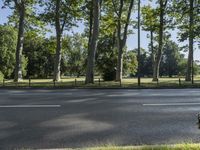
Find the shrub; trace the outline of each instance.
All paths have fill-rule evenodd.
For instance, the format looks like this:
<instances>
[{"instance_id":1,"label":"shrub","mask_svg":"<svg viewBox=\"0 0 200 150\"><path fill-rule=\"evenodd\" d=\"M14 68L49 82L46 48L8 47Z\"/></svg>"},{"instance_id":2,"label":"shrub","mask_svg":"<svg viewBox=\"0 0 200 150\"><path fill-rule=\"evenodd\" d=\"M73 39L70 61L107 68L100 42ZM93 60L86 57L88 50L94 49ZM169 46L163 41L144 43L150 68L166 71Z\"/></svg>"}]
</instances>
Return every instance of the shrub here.
<instances>
[{"instance_id":1,"label":"shrub","mask_svg":"<svg viewBox=\"0 0 200 150\"><path fill-rule=\"evenodd\" d=\"M116 76L116 71L114 70L105 70L104 74L103 72L103 77L104 81L111 81L115 80Z\"/></svg>"}]
</instances>

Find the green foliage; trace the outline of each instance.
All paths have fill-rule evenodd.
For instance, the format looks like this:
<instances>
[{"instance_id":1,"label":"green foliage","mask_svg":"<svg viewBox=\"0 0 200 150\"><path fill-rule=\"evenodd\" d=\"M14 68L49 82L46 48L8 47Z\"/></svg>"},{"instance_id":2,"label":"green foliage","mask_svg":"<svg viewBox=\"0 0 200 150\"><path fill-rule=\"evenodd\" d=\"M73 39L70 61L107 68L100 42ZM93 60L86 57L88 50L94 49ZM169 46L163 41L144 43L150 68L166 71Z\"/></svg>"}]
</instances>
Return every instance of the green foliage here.
<instances>
[{"instance_id":1,"label":"green foliage","mask_svg":"<svg viewBox=\"0 0 200 150\"><path fill-rule=\"evenodd\" d=\"M74 36L65 36L63 39L63 50L62 63L61 70L64 74L73 75L78 77L85 74L86 61L87 53L87 39L82 36L83 35L77 34L72 35Z\"/></svg>"},{"instance_id":2,"label":"green foliage","mask_svg":"<svg viewBox=\"0 0 200 150\"><path fill-rule=\"evenodd\" d=\"M186 72L187 60L188 59L184 58L184 54L182 53L182 49L174 42L170 40L168 40L165 44L163 48L163 55L161 60L160 73L161 76L167 76L171 77L181 75L181 76L185 75ZM146 51L143 49L141 49L141 54L140 58L141 62L141 76L144 77L151 77L152 75L152 61L151 54L150 54ZM199 67L195 61L194 66L194 73L197 74L198 74L199 70ZM134 49L133 52L137 53L137 49ZM157 49L157 47L154 48Z\"/></svg>"},{"instance_id":3,"label":"green foliage","mask_svg":"<svg viewBox=\"0 0 200 150\"><path fill-rule=\"evenodd\" d=\"M108 70L104 70L104 72L102 76L103 80L106 81L114 81L116 77L116 70L112 69L114 70L112 70L106 69Z\"/></svg>"},{"instance_id":4,"label":"green foliage","mask_svg":"<svg viewBox=\"0 0 200 150\"><path fill-rule=\"evenodd\" d=\"M98 71L103 77L105 81L108 80L113 80L115 79L115 75L117 63L117 52L116 48L113 48L114 42L115 42L113 38L110 36L105 36L101 38L100 37L97 48L96 62L96 66Z\"/></svg>"},{"instance_id":5,"label":"green foliage","mask_svg":"<svg viewBox=\"0 0 200 150\"><path fill-rule=\"evenodd\" d=\"M184 55L180 53L181 51L180 47L174 42L172 41L167 41L165 45L164 46L163 50L163 54L161 66L161 74L164 75L169 75L167 76L172 77L172 75L177 75L180 73L178 72L182 72L183 71L179 70L179 66L182 58L182 60L184 59Z\"/></svg>"},{"instance_id":6,"label":"green foliage","mask_svg":"<svg viewBox=\"0 0 200 150\"><path fill-rule=\"evenodd\" d=\"M55 59L54 58L56 51L56 37L44 37L47 31L43 29L45 24L55 26L56 24L55 18L57 17L55 13L56 0L40 1L42 0L23 0L19 1L9 0L3 0L4 6L8 7L14 11L9 18L8 24L9 24L14 26L0 25L0 79L2 75L6 78L12 78L15 65L15 53L17 41L17 30L13 27L18 27L20 7L22 7L22 2L24 2L25 10L25 31L23 57L22 60L23 75L27 77L42 78L47 78L52 76ZM85 31L84 35L77 34L69 35L64 35L62 43L61 73L65 75L81 76L85 74L86 62L88 43L88 35L90 22L90 18L92 15L92 1L83 1L70 0L61 2L59 13L60 27L63 31L61 35L66 33L65 30L70 30L77 25L80 20L83 19L85 24ZM102 2L101 12L100 35L98 41L96 60L96 74L100 74L106 80L115 80L117 61L117 51L118 41L123 38L123 29L126 25L127 11L131 0L124 1L121 9L119 0L107 0ZM179 32L179 41L186 41L189 37L189 26L190 12L189 14L190 1L174 0L168 0L167 5L164 11L164 32L163 47L160 71L161 75L170 77L180 75L185 75L188 61L182 53L182 49L174 42L170 40L170 35L167 31L176 27ZM155 49L155 58L158 54L159 28L159 17L160 9L156 6L159 6L159 0L157 0L155 6L152 5L142 6L142 29L152 33L153 48ZM137 56L136 49L127 52L124 44L123 67L123 75L130 76L137 76ZM141 49L141 76L152 76L152 51ZM199 14L200 8L200 0L194 0L194 24L191 26L194 33L194 44L199 43L200 35L200 18ZM194 62L194 73L199 75L199 62ZM130 34L132 28L130 25L135 25L132 19L129 24L129 29L128 34ZM117 31L118 21L120 21L120 26L119 30L121 33L117 35ZM121 15L118 14L121 10ZM44 27L49 28L49 26Z\"/></svg>"},{"instance_id":7,"label":"green foliage","mask_svg":"<svg viewBox=\"0 0 200 150\"><path fill-rule=\"evenodd\" d=\"M153 72L152 69L152 61L151 56L145 49L141 48L140 63L141 66L140 71L140 76L143 77L147 77L145 76L149 77L152 77ZM136 53L137 53L137 49L132 50Z\"/></svg>"},{"instance_id":8,"label":"green foliage","mask_svg":"<svg viewBox=\"0 0 200 150\"><path fill-rule=\"evenodd\" d=\"M185 58L181 59L180 60L178 68L179 74L179 75L184 76L186 72L186 71L188 60ZM194 69L194 75L199 75L200 73L200 69L199 62L198 61L194 61L193 67Z\"/></svg>"},{"instance_id":9,"label":"green foliage","mask_svg":"<svg viewBox=\"0 0 200 150\"><path fill-rule=\"evenodd\" d=\"M4 74L5 78L11 78L11 76L14 70L15 60L15 52L17 40L17 34L16 30L12 27L11 26L1 25L0 28L0 71Z\"/></svg>"},{"instance_id":10,"label":"green foliage","mask_svg":"<svg viewBox=\"0 0 200 150\"><path fill-rule=\"evenodd\" d=\"M147 6L143 6L141 10L142 14L142 20L141 22L143 30L148 31L156 32L158 31L159 23L159 18L157 17L159 14L159 12L157 8L153 8L149 5Z\"/></svg>"},{"instance_id":11,"label":"green foliage","mask_svg":"<svg viewBox=\"0 0 200 150\"><path fill-rule=\"evenodd\" d=\"M24 54L27 59L27 75L28 77L41 78L46 78L52 74L54 61L53 56L54 56L53 53L55 46L55 40L51 38L47 39L36 34L38 33L35 32L29 32L25 35L24 50Z\"/></svg>"},{"instance_id":12,"label":"green foliage","mask_svg":"<svg viewBox=\"0 0 200 150\"><path fill-rule=\"evenodd\" d=\"M21 1L9 0L3 0L4 4L4 7L8 7L13 10L11 15L8 18L8 23L15 26L18 26L20 13L21 8L24 4L25 10L25 22L24 27L25 31L36 31L41 34L45 34L46 31L44 27L45 27L45 22L41 21L41 20L38 13L38 5L42 4L41 3L41 0L25 0Z\"/></svg>"},{"instance_id":13,"label":"green foliage","mask_svg":"<svg viewBox=\"0 0 200 150\"><path fill-rule=\"evenodd\" d=\"M137 72L138 64L137 59L137 55L135 51L127 51L124 55L124 63L123 74L126 75L131 76L135 76Z\"/></svg>"},{"instance_id":14,"label":"green foliage","mask_svg":"<svg viewBox=\"0 0 200 150\"><path fill-rule=\"evenodd\" d=\"M59 15L60 24L60 28L62 31L71 29L71 27L76 26L77 26L77 20L81 19L80 18L81 12L81 1L69 0L65 1L61 1L59 11L60 14ZM49 0L47 1L41 1L40 5L43 11L40 14L41 17L44 22L49 22L47 23L53 26L56 26L56 17L58 17L55 12L56 10L56 0Z\"/></svg>"},{"instance_id":15,"label":"green foliage","mask_svg":"<svg viewBox=\"0 0 200 150\"><path fill-rule=\"evenodd\" d=\"M37 35L38 34L34 32L30 32L25 35L24 52L24 54L28 60L27 69L27 77L38 78L47 78L51 76L52 76L54 64L55 49L56 45L56 41L55 37L51 37L47 39L41 36ZM86 40L82 35L76 34L72 36L65 36L63 39L62 59L61 62L61 72L62 74L71 75L75 75L77 76L84 75L85 71L86 53Z\"/></svg>"},{"instance_id":16,"label":"green foliage","mask_svg":"<svg viewBox=\"0 0 200 150\"><path fill-rule=\"evenodd\" d=\"M173 12L173 16L176 20L176 25L179 30L179 39L180 41L184 41L188 39L189 37L189 27L190 7L190 1L174 0L173 6L171 8ZM200 10L200 0L194 0L193 20L194 23L192 29L194 33L194 39L199 39L200 32L199 27L200 29L199 21L200 23L200 18L199 14Z\"/></svg>"}]
</instances>

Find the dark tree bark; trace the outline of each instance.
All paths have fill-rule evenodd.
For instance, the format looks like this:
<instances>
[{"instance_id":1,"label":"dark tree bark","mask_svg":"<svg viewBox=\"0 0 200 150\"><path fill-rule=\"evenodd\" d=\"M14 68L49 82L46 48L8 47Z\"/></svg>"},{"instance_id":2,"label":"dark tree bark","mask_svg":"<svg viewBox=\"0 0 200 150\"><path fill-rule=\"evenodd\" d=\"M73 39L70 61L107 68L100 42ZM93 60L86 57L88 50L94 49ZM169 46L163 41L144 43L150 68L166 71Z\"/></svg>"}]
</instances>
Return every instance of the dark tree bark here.
<instances>
[{"instance_id":1,"label":"dark tree bark","mask_svg":"<svg viewBox=\"0 0 200 150\"><path fill-rule=\"evenodd\" d=\"M61 57L62 41L62 33L63 29L61 28L60 21L60 2L61 4L60 0L56 0L56 12L55 19L56 35L56 53L55 58L54 71L54 75L53 79L56 81L60 81L60 71L61 61Z\"/></svg>"},{"instance_id":2,"label":"dark tree bark","mask_svg":"<svg viewBox=\"0 0 200 150\"><path fill-rule=\"evenodd\" d=\"M88 50L89 52L91 40L92 36L93 22L93 4L91 3L90 11L89 20L89 35L88 46Z\"/></svg>"},{"instance_id":3,"label":"dark tree bark","mask_svg":"<svg viewBox=\"0 0 200 150\"><path fill-rule=\"evenodd\" d=\"M62 41L62 36L57 30L57 33L56 42L57 40L56 44L57 42L56 47L56 53L55 57L54 72L54 80L56 81L60 81L60 75L61 77L60 73L61 59L61 55Z\"/></svg>"},{"instance_id":4,"label":"dark tree bark","mask_svg":"<svg viewBox=\"0 0 200 150\"><path fill-rule=\"evenodd\" d=\"M95 57L97 45L97 41L99 32L99 26L100 10L100 6L101 0L93 0L93 25L91 38L88 51L87 65L86 72L86 78L85 82L86 84L93 83L94 83L94 73Z\"/></svg>"},{"instance_id":5,"label":"dark tree bark","mask_svg":"<svg viewBox=\"0 0 200 150\"><path fill-rule=\"evenodd\" d=\"M15 1L15 4L19 13L19 19L18 36L17 42L16 53L16 57L15 72L14 81L16 82L20 82L18 81L22 80L22 53L23 49L24 37L24 27L25 11L25 6L23 0L20 4Z\"/></svg>"},{"instance_id":6,"label":"dark tree bark","mask_svg":"<svg viewBox=\"0 0 200 150\"><path fill-rule=\"evenodd\" d=\"M122 80L123 70L123 50L126 44L128 28L130 20L132 10L134 2L134 0L131 0L129 7L127 16L125 25L123 31L123 37L121 40L121 34L122 36L121 29L121 17L123 9L124 1L122 0L120 0L120 6L118 15L117 30L117 39L118 45L117 43L118 53L117 67L116 76L116 81L120 81Z\"/></svg>"},{"instance_id":7,"label":"dark tree bark","mask_svg":"<svg viewBox=\"0 0 200 150\"><path fill-rule=\"evenodd\" d=\"M185 79L186 81L190 81L192 80L191 76L191 72L193 75L192 71L193 73L193 43L194 33L193 29L194 23L193 15L194 7L194 0L190 0L190 8L189 15L190 19L189 24L189 51L188 55L187 70Z\"/></svg>"},{"instance_id":8,"label":"dark tree bark","mask_svg":"<svg viewBox=\"0 0 200 150\"><path fill-rule=\"evenodd\" d=\"M153 70L154 69L156 56L155 49L154 51L153 38L154 38L153 31L150 31L150 37L151 43L150 41L151 49L151 53L152 65ZM152 75L155 76L155 74ZM152 72L155 73L154 71Z\"/></svg>"}]
</instances>

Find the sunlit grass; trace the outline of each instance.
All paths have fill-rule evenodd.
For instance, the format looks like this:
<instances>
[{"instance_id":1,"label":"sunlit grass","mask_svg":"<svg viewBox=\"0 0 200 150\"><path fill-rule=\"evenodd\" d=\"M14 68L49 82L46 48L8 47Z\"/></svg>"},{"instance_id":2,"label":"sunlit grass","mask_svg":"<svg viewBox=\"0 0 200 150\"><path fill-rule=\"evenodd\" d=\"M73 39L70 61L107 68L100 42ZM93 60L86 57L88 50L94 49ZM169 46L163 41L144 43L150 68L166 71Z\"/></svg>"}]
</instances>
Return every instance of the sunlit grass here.
<instances>
[{"instance_id":1,"label":"sunlit grass","mask_svg":"<svg viewBox=\"0 0 200 150\"><path fill-rule=\"evenodd\" d=\"M135 146L120 146L110 145L97 147L85 148L80 148L80 150L200 150L200 144L187 144L183 143L185 144L168 145L151 145L153 146L149 145Z\"/></svg>"},{"instance_id":2,"label":"sunlit grass","mask_svg":"<svg viewBox=\"0 0 200 150\"><path fill-rule=\"evenodd\" d=\"M30 87L28 86L35 87L61 87L59 88L65 87L69 87L89 88L87 87L96 88L138 88L137 79L138 78L124 78L121 82L111 81L104 81L98 77L95 77L95 81L94 84L91 84L85 85L85 77L76 78L68 77L64 77L58 82L53 82L53 79L31 79L29 85L29 79L24 79L24 80L17 83L16 83L12 80L7 80L1 81L0 85L6 87ZM200 77L196 77L194 80L194 84L192 86L191 82L186 82L183 77L179 79L182 81L180 83L178 77L174 78L160 78L158 82L154 82L153 83L152 78L141 78L141 84L140 88L179 88L196 87L200 87Z\"/></svg>"},{"instance_id":3,"label":"sunlit grass","mask_svg":"<svg viewBox=\"0 0 200 150\"><path fill-rule=\"evenodd\" d=\"M59 150L200 150L200 144L187 144L183 143L185 144L168 145L151 145L153 146L149 145L135 146L120 146L110 145L94 147L78 148L73 149L71 148L59 148L55 150ZM32 149L28 149L22 148L24 149L15 149L18 150L30 150ZM39 150L43 150L45 149L41 149ZM48 149L48 150L52 150L50 149ZM53 150L54 150L56 149L52 149ZM45 150L47 150L46 148Z\"/></svg>"},{"instance_id":4,"label":"sunlit grass","mask_svg":"<svg viewBox=\"0 0 200 150\"><path fill-rule=\"evenodd\" d=\"M100 147L86 148L83 150L200 150L200 144L179 144L175 145L161 145L147 146L143 145L145 146L120 146L122 147L118 146L110 146Z\"/></svg>"}]
</instances>

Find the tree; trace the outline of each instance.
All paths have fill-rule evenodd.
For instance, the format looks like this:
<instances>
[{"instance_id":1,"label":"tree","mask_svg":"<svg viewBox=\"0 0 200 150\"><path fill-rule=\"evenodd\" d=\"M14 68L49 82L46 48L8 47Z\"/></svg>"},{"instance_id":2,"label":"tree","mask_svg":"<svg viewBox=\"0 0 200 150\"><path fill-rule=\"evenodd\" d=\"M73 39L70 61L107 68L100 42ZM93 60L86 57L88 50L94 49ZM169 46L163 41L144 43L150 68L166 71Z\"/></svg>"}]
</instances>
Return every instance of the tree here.
<instances>
[{"instance_id":1,"label":"tree","mask_svg":"<svg viewBox=\"0 0 200 150\"><path fill-rule=\"evenodd\" d=\"M159 0L159 29L158 33L159 33L158 45L158 49L157 54L155 60L153 71L153 81L157 81L159 77L159 72L161 59L163 48L163 35L165 27L164 26L166 21L165 18L166 8L168 0Z\"/></svg>"},{"instance_id":2,"label":"tree","mask_svg":"<svg viewBox=\"0 0 200 150\"><path fill-rule=\"evenodd\" d=\"M117 24L117 41L118 57L117 68L116 77L116 81L120 81L122 79L123 67L123 50L126 44L127 37L128 31L128 27L130 22L131 16L132 11L134 3L134 0L129 0L131 1L126 2L122 0L112 0L114 12L115 12ZM125 18L123 17L126 16Z\"/></svg>"},{"instance_id":3,"label":"tree","mask_svg":"<svg viewBox=\"0 0 200 150\"><path fill-rule=\"evenodd\" d=\"M180 35L179 37L180 41L184 41L188 39L189 47L188 57L187 68L185 79L187 81L193 81L191 77L191 74L193 74L193 58L194 44L195 38L196 40L199 36L199 24L200 18L198 14L199 14L199 10L200 2L199 0L192 0L186 1L174 0L174 1L175 15L176 19L178 28L180 30L179 35Z\"/></svg>"},{"instance_id":4,"label":"tree","mask_svg":"<svg viewBox=\"0 0 200 150\"><path fill-rule=\"evenodd\" d=\"M34 10L34 6L38 3L36 2L40 2L40 0L4 0L4 5L10 7L8 8L13 9L13 14L9 17L10 21L15 23L17 25L18 31L18 35L16 48L15 61L16 61L15 66L15 70L14 81L18 82L18 81L22 80L23 70L23 66L25 65L26 61L22 53L23 52L24 36L25 28L31 28L33 31L33 26L35 25L39 25L39 22L35 12ZM43 26L40 24L41 26L39 27ZM17 18L18 20L15 19Z\"/></svg>"},{"instance_id":5,"label":"tree","mask_svg":"<svg viewBox=\"0 0 200 150\"><path fill-rule=\"evenodd\" d=\"M85 74L86 59L87 51L87 40L83 35L76 33L78 34L74 34L71 36L65 36L63 40L63 56L62 61L65 65L64 64L63 69L61 69L63 73L76 76L78 77Z\"/></svg>"},{"instance_id":6,"label":"tree","mask_svg":"<svg viewBox=\"0 0 200 150\"><path fill-rule=\"evenodd\" d=\"M102 75L103 79L106 81L111 81L116 79L116 74L117 56L117 50L115 46L114 48L115 39L111 34L109 35L102 35L99 39L97 47L96 63L96 67L99 74Z\"/></svg>"},{"instance_id":7,"label":"tree","mask_svg":"<svg viewBox=\"0 0 200 150\"><path fill-rule=\"evenodd\" d=\"M80 7L81 1L67 0L69 1L57 0L50 0L45 2L44 1L45 11L41 15L45 21L50 23L51 25L55 27L56 33L56 51L54 67L54 74L53 78L55 81L59 81L60 79L60 73L62 53L62 39L64 30L68 30L72 28L75 24L80 14Z\"/></svg>"},{"instance_id":8,"label":"tree","mask_svg":"<svg viewBox=\"0 0 200 150\"><path fill-rule=\"evenodd\" d=\"M15 62L15 53L17 41L17 31L11 26L4 25L0 25L0 53L0 69L3 74L5 78L11 78L12 75L14 70Z\"/></svg>"},{"instance_id":9,"label":"tree","mask_svg":"<svg viewBox=\"0 0 200 150\"><path fill-rule=\"evenodd\" d=\"M190 0L189 3L189 50L188 57L187 70L185 80L187 81L191 81L191 73L192 75L192 83L193 81L193 73L194 75L193 70L194 72L193 67L193 55L194 51L193 53L194 36L194 16L193 18L194 12L194 0Z\"/></svg>"},{"instance_id":10,"label":"tree","mask_svg":"<svg viewBox=\"0 0 200 150\"><path fill-rule=\"evenodd\" d=\"M151 57L149 53L149 52L142 48L139 50L141 51L140 56L140 62L141 60L140 64L141 66L140 71L140 75L141 77L148 76L152 76L152 64ZM133 50L134 53L138 55L138 48L137 48ZM138 77L137 71L136 74Z\"/></svg>"},{"instance_id":11,"label":"tree","mask_svg":"<svg viewBox=\"0 0 200 150\"><path fill-rule=\"evenodd\" d=\"M167 40L167 41L164 46L163 49L163 56L161 62L161 69L160 74L163 75L168 75L168 77L172 77L174 75L179 75L179 68L181 60L184 59L184 55L179 52L181 52L181 48L174 42L170 40Z\"/></svg>"},{"instance_id":12,"label":"tree","mask_svg":"<svg viewBox=\"0 0 200 150\"><path fill-rule=\"evenodd\" d=\"M137 72L138 64L137 59L137 55L135 51L133 50L128 50L130 51L126 51L124 55L124 59L123 59L124 61L123 74L130 76L135 76Z\"/></svg>"},{"instance_id":13,"label":"tree","mask_svg":"<svg viewBox=\"0 0 200 150\"><path fill-rule=\"evenodd\" d=\"M97 40L99 32L99 22L100 12L101 0L93 0L93 4L92 9L93 11L92 26L91 30L92 28L91 37L90 35L89 40L90 44L89 42L88 52L87 63L86 74L86 78L85 82L86 84L90 83L94 83L94 71L95 57L97 45Z\"/></svg>"},{"instance_id":14,"label":"tree","mask_svg":"<svg viewBox=\"0 0 200 150\"><path fill-rule=\"evenodd\" d=\"M9 8L14 8L17 13L19 17L18 32L18 37L16 49L16 58L15 71L15 75L14 80L17 82L21 80L22 80L22 53L23 49L24 35L24 25L26 9L26 5L30 3L30 1L20 0L22 1L14 0L5 0L4 4L7 6L11 7Z\"/></svg>"},{"instance_id":15,"label":"tree","mask_svg":"<svg viewBox=\"0 0 200 150\"><path fill-rule=\"evenodd\" d=\"M142 18L143 18L142 22L142 26L143 30L150 32L150 48L151 54L152 70L153 70L155 65L157 64L155 64L156 56L156 49L154 47L154 34L157 34L158 33L159 21L157 15L159 14L158 9L153 8L150 5L142 7ZM154 75L152 76L156 76L155 73L157 72L153 71Z\"/></svg>"},{"instance_id":16,"label":"tree","mask_svg":"<svg viewBox=\"0 0 200 150\"><path fill-rule=\"evenodd\" d=\"M53 71L54 60L54 56L56 44L56 42L55 38L49 37L48 39L43 36L39 35L38 33L33 31L30 31L25 34L24 49L23 53L28 60L27 67L27 77L34 78L47 78L52 75Z\"/></svg>"},{"instance_id":17,"label":"tree","mask_svg":"<svg viewBox=\"0 0 200 150\"><path fill-rule=\"evenodd\" d=\"M116 34L116 19L115 14L113 11L113 5L111 0L108 1L104 1L103 0L101 12L102 10L101 19L100 30L98 42L97 46L96 63L97 72L101 75L105 81L108 80L115 80L116 78L116 71L117 61Z\"/></svg>"}]
</instances>

